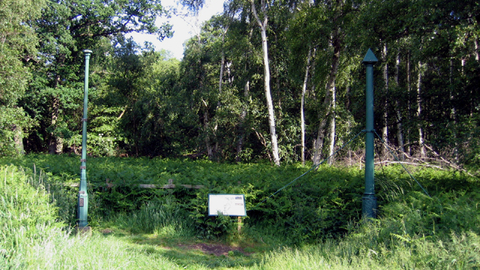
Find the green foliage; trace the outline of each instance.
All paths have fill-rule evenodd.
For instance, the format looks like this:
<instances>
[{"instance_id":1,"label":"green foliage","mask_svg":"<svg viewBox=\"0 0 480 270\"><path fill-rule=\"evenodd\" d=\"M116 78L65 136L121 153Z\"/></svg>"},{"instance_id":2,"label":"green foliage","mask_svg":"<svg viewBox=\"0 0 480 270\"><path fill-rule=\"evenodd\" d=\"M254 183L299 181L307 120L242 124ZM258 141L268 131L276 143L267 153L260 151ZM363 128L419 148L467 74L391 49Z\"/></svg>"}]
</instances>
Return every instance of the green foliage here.
<instances>
[{"instance_id":1,"label":"green foliage","mask_svg":"<svg viewBox=\"0 0 480 270\"><path fill-rule=\"evenodd\" d=\"M229 237L236 234L235 219L230 217L208 217L208 194L245 194L248 216L244 221L246 228L259 228L289 244L297 244L329 238L338 238L350 232L349 224L360 220L364 179L363 171L353 168L338 168L323 166L307 174L273 196L275 192L306 171L306 167L291 165L275 168L260 164L219 164L203 160L198 161L142 158L89 158L87 162L87 177L91 199L90 220L95 223L104 218L109 219L120 213L147 213L158 206L158 202L167 202L165 206L173 205L174 209L190 217L199 236L210 239ZM403 218L409 232L427 234L432 228L437 231L447 228L458 230L472 226L479 220L464 220L458 217L476 217L474 203L476 196L472 192L476 189L477 181L465 174L425 168L419 169L411 168L416 180L424 186L433 197L425 195L419 185L399 166L389 166L377 171L377 180L380 216L397 220ZM38 155L28 155L24 158L4 161L30 167L34 164L38 170L46 169L51 186L61 188L63 192L54 193L56 198L64 203L64 209L75 209L76 188L67 186L78 182L78 157ZM151 184L162 186L169 183L171 178L176 189L142 189L138 184ZM75 221L73 210L66 210L63 216L68 216L67 221L73 225ZM201 189L189 189L181 185L202 185ZM454 214L461 209L466 213Z\"/></svg>"},{"instance_id":2,"label":"green foliage","mask_svg":"<svg viewBox=\"0 0 480 270\"><path fill-rule=\"evenodd\" d=\"M43 179L36 179L38 176L22 170L15 166L10 166L0 165L0 172L1 177L0 186L1 193L0 196L0 229L2 232L0 235L0 267L6 269L13 267L25 267L23 260L23 254L32 244L43 241L53 234L58 232L63 225L59 220L56 206L52 203L45 186L42 185Z\"/></svg>"},{"instance_id":3,"label":"green foliage","mask_svg":"<svg viewBox=\"0 0 480 270\"><path fill-rule=\"evenodd\" d=\"M471 231L480 235L480 231L473 225L479 223L478 208L476 201L478 201L478 194L462 191L445 191L432 198L418 192L411 192L398 201L385 205L382 209L382 216L388 221L393 222L388 226L398 228L398 234L403 235L428 235L433 236L437 234L443 235L447 235L451 232L464 232Z\"/></svg>"},{"instance_id":4,"label":"green foliage","mask_svg":"<svg viewBox=\"0 0 480 270\"><path fill-rule=\"evenodd\" d=\"M250 197L248 194L237 192L231 186L223 187L224 188L219 187L212 190L203 189L196 192L196 196L187 201L188 200L183 201L186 205L189 216L191 218L195 221L195 229L198 236L202 239L214 240L215 239L233 239L238 234L237 229L237 218L223 215L213 216L208 216L208 194L244 194L248 197Z\"/></svg>"},{"instance_id":5,"label":"green foliage","mask_svg":"<svg viewBox=\"0 0 480 270\"><path fill-rule=\"evenodd\" d=\"M0 3L0 40L2 41L0 45L0 66L2 67L0 73L0 106L6 106L8 107L15 106L18 100L23 97L27 83L31 75L28 67L23 64L22 60L27 62L35 56L38 43L38 39L31 25L25 22L37 19L41 11L45 4L44 0L39 1L25 0L16 1L10 0L5 0Z\"/></svg>"},{"instance_id":6,"label":"green foliage","mask_svg":"<svg viewBox=\"0 0 480 270\"><path fill-rule=\"evenodd\" d=\"M189 237L193 236L193 230L192 223L188 221L188 216L173 196L163 196L165 197L149 200L145 200L144 204L136 211L129 211L128 213L124 211L118 212L107 219L110 224L111 222L113 227L122 229L134 234L145 233L158 235L162 237L174 238L181 237Z\"/></svg>"},{"instance_id":7,"label":"green foliage","mask_svg":"<svg viewBox=\"0 0 480 270\"><path fill-rule=\"evenodd\" d=\"M204 160L192 161L188 160L111 158L88 158L89 197L91 201L89 215L89 225L135 235L152 235L156 240L141 240L142 250L150 254L157 254L157 248L146 243L163 239L183 239L195 237L204 241L247 241L272 247L285 246L285 249L274 249L255 265L245 264L254 269L320 268L334 265L339 269L355 269L369 267L384 269L420 268L425 269L462 268L472 269L480 266L478 245L480 216L478 205L479 179L462 173L429 168L409 167L411 173L428 191L431 196L426 195L416 182L399 166L389 166L377 171L377 195L379 199L379 219L361 220L361 198L363 191L363 171L356 168L322 166L300 178L289 186L284 187L309 168L298 165L275 167L265 164L220 164ZM5 219L4 227L12 224L22 226L23 230L3 230L17 235L17 240L31 232L36 240L19 251L14 251L17 242L13 241L3 254L36 254L43 249L32 250L41 240L55 248L62 245L75 247L83 253L87 253L74 238L68 239L55 229L59 213L66 222L74 225L76 188L69 185L78 181L78 157L42 155L27 155L22 158L0 158L0 164L14 164L34 168L34 172L44 168L46 174L36 173L34 179L26 177L11 166L6 168L6 180L0 181L1 188L6 195L1 197L11 214L20 215L20 219ZM237 218L227 216L209 217L207 211L209 193L245 194L247 212L241 233L237 231ZM138 183L165 184L168 179L174 179L175 189L139 189ZM24 260L19 257L4 257L4 265L32 259L27 255ZM113 186L108 188L104 181L105 176L112 177ZM180 184L203 185L200 189L186 188ZM39 229L39 222L52 229L47 230ZM106 239L93 237L98 243L105 243ZM66 257L65 249L61 249L60 258ZM38 199L38 207L29 207ZM97 246L92 242L88 242L94 250ZM36 209L41 217L34 216ZM31 184L40 188L37 192ZM13 200L15 207L8 206ZM52 198L57 207L52 207ZM47 240L41 235L49 235ZM232 252L229 256L238 257Z\"/></svg>"},{"instance_id":8,"label":"green foliage","mask_svg":"<svg viewBox=\"0 0 480 270\"><path fill-rule=\"evenodd\" d=\"M35 122L25 112L21 107L18 107L18 102L24 97L28 82L31 78L31 73L27 63L34 58L37 52L38 38L30 24L25 22L37 19L41 11L45 4L45 0L35 1L26 0L16 1L7 0L0 3L0 86L0 155L18 155L24 153L23 145L22 141L29 129L33 127Z\"/></svg>"},{"instance_id":9,"label":"green foliage","mask_svg":"<svg viewBox=\"0 0 480 270\"><path fill-rule=\"evenodd\" d=\"M105 81L109 79L111 60L113 52L112 44L125 40L124 35L133 32L142 32L158 35L160 40L171 35L170 31L171 27L167 24L157 25L155 21L157 17L165 15L165 11L158 0L150 0L148 1L122 1L113 3L109 1L103 1L83 2L79 4L74 1L47 1L47 6L42 10L41 18L32 21L40 40L39 49L41 53L36 56L32 69L35 75L33 82L28 89L27 94L22 100L22 105L30 116L39 122L39 126L30 135L27 146L30 151L43 151L47 149L51 153L63 153L65 146L76 147L73 137L81 128L81 109L83 93L81 89L84 74L82 69L84 58L82 50L87 49L93 50L92 59L92 78L90 85L93 91L98 86L103 89ZM111 154L122 138L116 134L112 134L111 138L120 138L114 141L113 145L102 149L98 145L101 140L95 140L94 148L98 154ZM111 124L105 123L105 126L111 128ZM95 98L95 90L91 97ZM107 134L98 131L97 134ZM100 128L104 123L99 123Z\"/></svg>"},{"instance_id":10,"label":"green foliage","mask_svg":"<svg viewBox=\"0 0 480 270\"><path fill-rule=\"evenodd\" d=\"M264 94L261 40L249 1L230 1L225 6L225 13L213 17L202 25L201 31L187 42L182 61L169 58L166 52L156 52L151 44L141 47L124 36L132 32L152 33L162 39L171 35L169 25L158 26L154 19L167 14L159 0L110 2L106 1L6 1L0 4L1 23L0 70L0 99L4 131L0 136L1 154L23 153L22 143L28 152L64 153L78 151L80 139L84 48L92 49L89 116L90 154L97 156L131 155L177 158L185 155L204 156L217 161L257 161L271 158L268 120ZM274 1L263 6L268 19L268 37L272 94L281 160L287 163L300 159L300 102L302 81L306 82L305 105L306 159L317 153L311 149L318 138L325 145L332 143L339 145L352 130L360 130L364 119L364 69L361 60L367 48L371 48L381 60L375 67L376 123L377 130L388 129L388 143L405 150L412 158L422 146L417 143L423 140L432 149L427 154L428 158L446 158L475 169L479 150L478 136L479 100L477 93L479 64L478 55L478 15L480 11L475 1L419 1L372 0L363 2L344 2ZM184 1L186 5L198 10L202 1ZM335 84L335 98L325 90ZM307 75L306 58L310 51L311 59ZM336 125L322 127L325 118ZM418 137L421 126L424 138Z\"/></svg>"},{"instance_id":11,"label":"green foliage","mask_svg":"<svg viewBox=\"0 0 480 270\"><path fill-rule=\"evenodd\" d=\"M363 226L368 229L361 234L355 234L355 237L348 237L339 241L328 240L321 243L300 248L286 248L268 253L260 264L252 269L406 269L475 269L479 267L478 243L480 235L473 233L451 234L440 240L434 240L420 236L410 239L392 236L392 239L398 239L397 245L391 249L387 248L379 241L375 240L375 229L382 224L369 224ZM407 246L401 244L402 240L411 243ZM373 240L372 245L368 245L369 240Z\"/></svg>"},{"instance_id":12,"label":"green foliage","mask_svg":"<svg viewBox=\"0 0 480 270\"><path fill-rule=\"evenodd\" d=\"M23 141L24 133L34 126L31 118L26 115L22 108L12 108L5 106L0 106L0 155L7 156L14 156L24 154Z\"/></svg>"},{"instance_id":13,"label":"green foliage","mask_svg":"<svg viewBox=\"0 0 480 270\"><path fill-rule=\"evenodd\" d=\"M133 51L126 51L122 54L115 71L118 76L113 76L110 82L109 92L111 97L116 97L117 102L126 104L117 122L120 135L125 138L123 147L127 152L137 156L179 156L191 143L188 135L196 130L186 118L191 117L192 110L184 103L185 93L179 90L176 82L179 77L178 71L180 63L174 59L166 59L166 53L158 53L151 51L143 51L142 56Z\"/></svg>"},{"instance_id":14,"label":"green foliage","mask_svg":"<svg viewBox=\"0 0 480 270\"><path fill-rule=\"evenodd\" d=\"M97 231L91 237L71 236L64 234L52 234L49 239L35 244L24 257L25 265L22 269L110 269L142 269L161 270L182 269L175 261L168 258L167 254L162 254L163 249L159 247L146 246L140 243L133 243L130 239L125 237L105 236Z\"/></svg>"},{"instance_id":15,"label":"green foliage","mask_svg":"<svg viewBox=\"0 0 480 270\"><path fill-rule=\"evenodd\" d=\"M360 219L361 212L362 176L357 172L326 167L321 167L318 171L312 172L298 180L294 185L283 190L278 194L255 206L249 214L250 222L262 224L278 237L283 236L286 242L292 244L315 241L323 238L340 237L345 233L348 222ZM292 179L301 174L301 170L293 170L289 168L285 168L281 176ZM283 186L273 185L269 187L263 187L264 196L268 196Z\"/></svg>"}]
</instances>

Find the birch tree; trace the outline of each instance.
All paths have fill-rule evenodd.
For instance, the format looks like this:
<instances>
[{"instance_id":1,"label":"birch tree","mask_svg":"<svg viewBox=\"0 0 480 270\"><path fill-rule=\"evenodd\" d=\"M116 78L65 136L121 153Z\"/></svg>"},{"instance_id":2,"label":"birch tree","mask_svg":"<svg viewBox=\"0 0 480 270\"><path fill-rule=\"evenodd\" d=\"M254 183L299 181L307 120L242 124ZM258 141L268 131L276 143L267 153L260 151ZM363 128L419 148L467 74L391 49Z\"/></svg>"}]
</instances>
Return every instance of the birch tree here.
<instances>
[{"instance_id":1,"label":"birch tree","mask_svg":"<svg viewBox=\"0 0 480 270\"><path fill-rule=\"evenodd\" d=\"M417 91L416 94L417 109L416 116L418 120L418 141L419 153L421 158L425 158L426 156L425 142L424 135L424 130L422 124L422 112L423 108L422 89L422 80L423 72L425 65L420 61L418 61L417 70L417 83L416 87Z\"/></svg>"},{"instance_id":2,"label":"birch tree","mask_svg":"<svg viewBox=\"0 0 480 270\"><path fill-rule=\"evenodd\" d=\"M327 52L326 59L328 59L326 65L328 72L325 78L325 95L322 107L319 116L319 123L316 138L313 143L313 163L318 165L322 157L322 152L327 131L330 144L328 148L328 156L332 156L335 151L336 129L336 110L337 81L341 55L345 48L344 40L346 35L346 31L345 26L349 21L348 14L352 11L351 6L345 9L346 1L328 1L323 4L324 5L317 7L328 15L324 18L323 25L323 35L328 37ZM329 164L333 164L333 157L328 160ZM327 123L330 123L328 130L326 129Z\"/></svg>"},{"instance_id":3,"label":"birch tree","mask_svg":"<svg viewBox=\"0 0 480 270\"><path fill-rule=\"evenodd\" d=\"M304 166L305 162L305 151L306 147L305 136L305 98L308 82L310 67L311 57L312 53L312 49L310 48L308 52L307 61L306 59L305 74L304 79L302 84L301 103L300 114L301 118L300 122L301 126L301 161Z\"/></svg>"},{"instance_id":4,"label":"birch tree","mask_svg":"<svg viewBox=\"0 0 480 270\"><path fill-rule=\"evenodd\" d=\"M264 0L260 0L260 8L261 12L260 15L258 14L254 0L250 0L252 12L255 19L260 29L261 37L262 41L262 45L264 68L264 82L265 94L268 112L269 125L271 140L272 154L274 163L278 166L280 165L280 161L277 138L276 130L276 126L275 115L271 92L270 85L270 69L268 53L267 26L268 28L268 17L267 13L268 5Z\"/></svg>"}]
</instances>

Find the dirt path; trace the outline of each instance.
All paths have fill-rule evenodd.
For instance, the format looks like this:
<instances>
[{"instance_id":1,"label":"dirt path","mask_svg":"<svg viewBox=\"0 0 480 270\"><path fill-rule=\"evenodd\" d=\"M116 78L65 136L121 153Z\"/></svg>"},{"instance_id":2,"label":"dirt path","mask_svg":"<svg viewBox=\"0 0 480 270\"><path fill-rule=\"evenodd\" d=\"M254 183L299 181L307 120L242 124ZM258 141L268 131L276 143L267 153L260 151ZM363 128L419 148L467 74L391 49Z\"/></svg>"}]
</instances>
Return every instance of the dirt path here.
<instances>
[{"instance_id":1,"label":"dirt path","mask_svg":"<svg viewBox=\"0 0 480 270\"><path fill-rule=\"evenodd\" d=\"M217 256L228 256L230 251L243 253L241 254L246 255L250 255L244 251L241 247L237 247L231 246L224 244L213 244L201 243L198 243L194 244L179 244L178 246L181 248L189 250L194 249L200 250L204 253L207 254L211 254Z\"/></svg>"}]
</instances>

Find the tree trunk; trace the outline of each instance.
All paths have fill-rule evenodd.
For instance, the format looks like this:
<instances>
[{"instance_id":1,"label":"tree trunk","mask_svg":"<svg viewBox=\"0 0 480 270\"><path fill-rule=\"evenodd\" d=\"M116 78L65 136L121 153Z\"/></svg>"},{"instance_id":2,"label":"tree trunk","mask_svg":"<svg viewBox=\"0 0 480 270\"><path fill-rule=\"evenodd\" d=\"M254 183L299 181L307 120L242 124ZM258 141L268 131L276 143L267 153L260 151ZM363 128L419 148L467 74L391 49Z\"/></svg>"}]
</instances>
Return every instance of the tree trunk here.
<instances>
[{"instance_id":1,"label":"tree trunk","mask_svg":"<svg viewBox=\"0 0 480 270\"><path fill-rule=\"evenodd\" d=\"M244 90L244 102L242 107L242 111L239 116L238 133L238 138L236 150L236 155L235 160L239 163L242 159L241 155L243 150L243 146L245 139L247 135L246 118L248 114L248 106L250 98L250 82L248 79L245 83ZM244 67L245 74L247 74L248 69L248 65L246 63ZM252 52L249 51L244 53L244 57L247 57L248 54ZM252 29L249 34L249 38L251 38L253 33Z\"/></svg>"},{"instance_id":2,"label":"tree trunk","mask_svg":"<svg viewBox=\"0 0 480 270\"><path fill-rule=\"evenodd\" d=\"M477 62L480 61L480 54L479 50L480 50L478 42L478 39L476 38L474 39L475 53L475 59Z\"/></svg>"},{"instance_id":3,"label":"tree trunk","mask_svg":"<svg viewBox=\"0 0 480 270\"><path fill-rule=\"evenodd\" d=\"M407 110L407 114L411 119L412 113L411 96L412 92L411 81L411 75L410 60L410 56L408 53L406 62L407 90L408 97ZM411 155L410 133L410 129L407 129L406 144L407 145L406 152L409 155Z\"/></svg>"},{"instance_id":4,"label":"tree trunk","mask_svg":"<svg viewBox=\"0 0 480 270\"><path fill-rule=\"evenodd\" d=\"M385 144L383 148L382 147L382 152L383 156L386 156L388 152L387 146L389 142L388 139L388 109L389 105L388 101L389 89L388 66L387 55L387 47L386 42L383 47L382 54L382 59L384 63L383 72L383 77L385 89L385 91L383 109L383 119L382 140L383 140Z\"/></svg>"},{"instance_id":5,"label":"tree trunk","mask_svg":"<svg viewBox=\"0 0 480 270\"><path fill-rule=\"evenodd\" d=\"M55 135L54 131L53 131L49 133L49 154L57 154L60 147L62 145L60 139ZM55 130L57 123L59 111L60 102L58 98L57 97L53 97L51 117L50 122L51 120L51 126L53 130Z\"/></svg>"},{"instance_id":6,"label":"tree trunk","mask_svg":"<svg viewBox=\"0 0 480 270\"><path fill-rule=\"evenodd\" d=\"M240 116L238 128L238 136L239 138L237 143L236 156L236 161L239 162L241 161L241 153L243 148L243 144L245 139L245 121L247 114L248 109L247 106L247 100L249 95L250 83L251 82L247 81L244 88L244 92L245 102L241 113Z\"/></svg>"},{"instance_id":7,"label":"tree trunk","mask_svg":"<svg viewBox=\"0 0 480 270\"><path fill-rule=\"evenodd\" d=\"M219 94L221 94L222 90L223 77L225 66L225 54L223 50L222 48L220 69L219 82L219 87L218 85L219 90Z\"/></svg>"},{"instance_id":8,"label":"tree trunk","mask_svg":"<svg viewBox=\"0 0 480 270\"><path fill-rule=\"evenodd\" d=\"M338 70L339 66L339 61L341 45L341 41L338 35L338 29L332 36L331 43L328 45L333 46L333 53L331 61L331 68L327 82L326 87L326 93L324 101L324 106L325 112L324 117L320 117L321 121L318 128L317 138L314 142L314 156L313 161L314 165L318 165L321 158L321 154L324 142L325 132L325 127L329 118L330 120L330 129L329 131L330 139L329 156L333 155L335 146L335 111L335 87L335 83ZM333 161L333 157L329 161L330 165Z\"/></svg>"},{"instance_id":9,"label":"tree trunk","mask_svg":"<svg viewBox=\"0 0 480 270\"><path fill-rule=\"evenodd\" d=\"M278 167L280 164L280 160L278 147L276 130L276 126L273 103L271 95L270 84L270 73L268 51L267 35L266 33L268 22L268 18L264 8L265 6L262 0L262 9L264 17L263 23L259 18L255 7L254 1L251 0L252 11L261 31L262 45L264 65L264 83L269 119L269 126L271 138L271 142L273 161Z\"/></svg>"},{"instance_id":10,"label":"tree trunk","mask_svg":"<svg viewBox=\"0 0 480 270\"><path fill-rule=\"evenodd\" d=\"M327 122L328 114L327 114L322 117L319 118L321 119L317 133L317 136L313 143L314 152L313 159L313 164L317 166L320 162L322 158L322 153L324 138L325 127ZM328 97L324 98L327 99L327 98Z\"/></svg>"},{"instance_id":11,"label":"tree trunk","mask_svg":"<svg viewBox=\"0 0 480 270\"><path fill-rule=\"evenodd\" d=\"M345 93L346 99L345 107L347 111L351 111L351 106L350 108L351 103L350 94L351 86L349 85L347 85L346 90L346 95ZM348 165L351 166L353 165L352 152L350 144L348 147ZM348 118L347 123L347 134L350 134L351 132L352 123L351 122L351 118Z\"/></svg>"},{"instance_id":12,"label":"tree trunk","mask_svg":"<svg viewBox=\"0 0 480 270\"><path fill-rule=\"evenodd\" d=\"M55 95L53 98L52 104L51 119L51 127L53 131L51 132L50 132L48 141L49 145L49 154L54 154L61 153L63 150L63 141L61 137L56 136L55 132L54 132L57 126L57 124L60 108L60 100ZM54 88L58 88L57 87L60 83L61 79L59 75L56 75Z\"/></svg>"},{"instance_id":13,"label":"tree trunk","mask_svg":"<svg viewBox=\"0 0 480 270\"><path fill-rule=\"evenodd\" d=\"M276 131L276 123L275 119L273 103L271 95L270 84L270 74L268 54L267 40L266 33L266 29L262 27L262 45L264 54L265 80L265 92L267 103L268 112L269 118L269 124L271 137L272 155L275 163L278 167L280 165L280 161L278 147Z\"/></svg>"},{"instance_id":14,"label":"tree trunk","mask_svg":"<svg viewBox=\"0 0 480 270\"><path fill-rule=\"evenodd\" d=\"M405 152L404 145L403 130L402 123L403 119L402 114L400 108L400 104L399 99L396 99L395 104L396 108L397 122L397 139L400 155L400 160L403 161L405 160ZM397 88L398 90L399 88L399 79L400 59L400 55L398 52L396 57L395 74L395 81Z\"/></svg>"},{"instance_id":15,"label":"tree trunk","mask_svg":"<svg viewBox=\"0 0 480 270\"><path fill-rule=\"evenodd\" d=\"M330 123L329 138L330 136L329 154L330 158L328 162L332 166L334 159L333 155L335 150L336 121L336 79L339 67L340 54L341 46L342 46L341 41L339 34L340 29L336 29L332 37L331 47L333 45L332 67L327 84L327 91L330 92L330 103L329 107Z\"/></svg>"},{"instance_id":16,"label":"tree trunk","mask_svg":"<svg viewBox=\"0 0 480 270\"><path fill-rule=\"evenodd\" d=\"M14 128L14 140L16 152L19 155L24 155L25 153L23 141L24 134L22 129L15 125Z\"/></svg>"},{"instance_id":17,"label":"tree trunk","mask_svg":"<svg viewBox=\"0 0 480 270\"><path fill-rule=\"evenodd\" d=\"M205 136L204 140L208 157L211 159L213 158L213 148L211 144L210 135L210 122L208 112L208 105L206 101L202 99L203 104L204 106L203 119L203 123Z\"/></svg>"},{"instance_id":18,"label":"tree trunk","mask_svg":"<svg viewBox=\"0 0 480 270\"><path fill-rule=\"evenodd\" d=\"M305 96L306 92L309 73L311 56L311 49L309 49L306 64L304 81L303 82L301 100L301 107L300 111L301 121L301 157L302 165L305 165L305 119L304 112Z\"/></svg>"},{"instance_id":19,"label":"tree trunk","mask_svg":"<svg viewBox=\"0 0 480 270\"><path fill-rule=\"evenodd\" d=\"M333 156L335 149L335 145L336 125L336 111L335 113L336 107L336 89L335 82L334 80L333 85L331 91L332 98L330 119L329 138L329 157L330 157L327 164L332 165L334 161L334 156Z\"/></svg>"},{"instance_id":20,"label":"tree trunk","mask_svg":"<svg viewBox=\"0 0 480 270\"><path fill-rule=\"evenodd\" d=\"M225 68L225 52L223 47L225 39L225 36L228 30L228 26L223 33L222 36L221 62L220 65L220 73L219 78L218 93L219 99L218 97L217 105L215 111L219 111L221 106L222 106L221 101L222 90L223 80ZM207 152L212 154L208 156L211 158L215 158L214 155L218 156L221 152L218 135L217 133L218 129L218 120L215 116L213 120L215 125L213 129L213 134L212 134L215 141L215 145L213 148L213 150L209 150L210 145L207 145Z\"/></svg>"},{"instance_id":21,"label":"tree trunk","mask_svg":"<svg viewBox=\"0 0 480 270\"><path fill-rule=\"evenodd\" d=\"M225 68L225 49L224 51L225 36L227 33L229 28L228 26L222 34L222 41L221 60L220 70L219 81L219 92L221 95L222 89L223 80Z\"/></svg>"},{"instance_id":22,"label":"tree trunk","mask_svg":"<svg viewBox=\"0 0 480 270\"><path fill-rule=\"evenodd\" d=\"M422 159L426 157L426 151L424 143L424 134L422 124L422 103L423 103L421 94L422 79L423 65L421 61L419 61L418 64L418 68L417 89L417 109L418 131L418 137L419 135L418 143L420 156Z\"/></svg>"},{"instance_id":23,"label":"tree trunk","mask_svg":"<svg viewBox=\"0 0 480 270\"><path fill-rule=\"evenodd\" d=\"M454 94L454 83L453 78L454 74L453 59L450 59L450 72L449 76L450 88L450 101L452 105L452 106L450 113L450 117L452 122L453 120L453 128L454 150L454 155L455 163L459 162L458 161L458 144L456 128L458 123L457 120L457 114L454 99L455 99ZM464 71L463 69L465 64L465 60L463 59L461 60L462 70L462 76Z\"/></svg>"}]
</instances>

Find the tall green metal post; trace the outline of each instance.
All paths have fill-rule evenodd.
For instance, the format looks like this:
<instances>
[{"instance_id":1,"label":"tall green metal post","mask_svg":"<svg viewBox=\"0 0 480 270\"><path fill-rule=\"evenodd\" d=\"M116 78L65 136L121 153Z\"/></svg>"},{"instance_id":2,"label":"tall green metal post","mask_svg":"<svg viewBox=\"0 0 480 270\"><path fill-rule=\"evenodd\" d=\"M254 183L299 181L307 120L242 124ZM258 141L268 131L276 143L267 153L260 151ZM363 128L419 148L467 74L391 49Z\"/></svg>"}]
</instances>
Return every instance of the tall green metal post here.
<instances>
[{"instance_id":1,"label":"tall green metal post","mask_svg":"<svg viewBox=\"0 0 480 270\"><path fill-rule=\"evenodd\" d=\"M369 48L363 61L366 67L366 140L365 167L365 192L362 199L362 214L368 218L376 218L377 206L377 200L375 196L374 183L374 115L373 76L373 66L378 60Z\"/></svg>"},{"instance_id":2,"label":"tall green metal post","mask_svg":"<svg viewBox=\"0 0 480 270\"><path fill-rule=\"evenodd\" d=\"M87 115L88 93L88 86L89 64L90 56L92 52L91 50L84 50L85 60L85 69L84 92L84 106L82 122L83 129L82 134L82 148L80 181L80 185L78 197L78 227L81 229L87 227L88 223L87 221L88 213L88 199L87 186L86 167L87 145Z\"/></svg>"}]
</instances>

